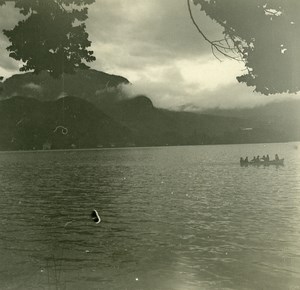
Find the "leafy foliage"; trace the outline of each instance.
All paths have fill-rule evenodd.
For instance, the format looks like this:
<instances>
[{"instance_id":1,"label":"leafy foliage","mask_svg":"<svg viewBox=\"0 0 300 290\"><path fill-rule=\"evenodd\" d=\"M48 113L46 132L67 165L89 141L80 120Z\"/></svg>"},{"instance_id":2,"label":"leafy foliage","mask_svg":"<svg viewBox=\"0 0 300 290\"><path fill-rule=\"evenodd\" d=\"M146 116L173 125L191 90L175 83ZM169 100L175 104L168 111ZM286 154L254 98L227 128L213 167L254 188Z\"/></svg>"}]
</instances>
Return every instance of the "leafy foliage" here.
<instances>
[{"instance_id":1,"label":"leafy foliage","mask_svg":"<svg viewBox=\"0 0 300 290\"><path fill-rule=\"evenodd\" d=\"M240 58L245 64L247 69L247 73L237 78L239 82L243 82L250 86L255 86L255 91L268 95L278 93L297 93L300 89L300 68L298 61L300 58L300 2L297 0L236 0L193 0L195 5L200 5L202 11L224 28L224 39L216 41L209 41L214 52L222 54L232 58Z\"/></svg>"},{"instance_id":2,"label":"leafy foliage","mask_svg":"<svg viewBox=\"0 0 300 290\"><path fill-rule=\"evenodd\" d=\"M35 74L46 69L52 76L57 77L64 73L72 73L79 68L89 68L84 62L90 62L95 60L93 53L87 49L91 43L88 39L88 35L84 22L87 18L88 9L86 5L92 4L95 0L14 0L15 5L26 18L22 20L11 30L4 30L4 33L12 44L6 49L10 52L9 56L24 63L20 71L34 70ZM5 4L6 0L0 0L0 5Z\"/></svg>"}]
</instances>

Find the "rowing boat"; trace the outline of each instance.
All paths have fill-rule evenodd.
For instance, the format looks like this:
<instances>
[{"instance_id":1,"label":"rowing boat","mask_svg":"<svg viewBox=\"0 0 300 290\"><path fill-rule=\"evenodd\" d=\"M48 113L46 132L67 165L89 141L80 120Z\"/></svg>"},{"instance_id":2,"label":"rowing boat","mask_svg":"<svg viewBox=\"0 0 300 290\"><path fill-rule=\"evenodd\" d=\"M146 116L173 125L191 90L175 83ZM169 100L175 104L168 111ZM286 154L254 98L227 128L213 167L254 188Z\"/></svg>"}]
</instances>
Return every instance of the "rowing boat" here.
<instances>
[{"instance_id":1,"label":"rowing boat","mask_svg":"<svg viewBox=\"0 0 300 290\"><path fill-rule=\"evenodd\" d=\"M251 162L244 161L240 161L240 165L243 166L253 165L257 166L261 166L261 165L265 166L274 165L279 166L283 166L284 164L284 158L282 158L282 159L266 161L261 160L259 161L249 161Z\"/></svg>"}]
</instances>

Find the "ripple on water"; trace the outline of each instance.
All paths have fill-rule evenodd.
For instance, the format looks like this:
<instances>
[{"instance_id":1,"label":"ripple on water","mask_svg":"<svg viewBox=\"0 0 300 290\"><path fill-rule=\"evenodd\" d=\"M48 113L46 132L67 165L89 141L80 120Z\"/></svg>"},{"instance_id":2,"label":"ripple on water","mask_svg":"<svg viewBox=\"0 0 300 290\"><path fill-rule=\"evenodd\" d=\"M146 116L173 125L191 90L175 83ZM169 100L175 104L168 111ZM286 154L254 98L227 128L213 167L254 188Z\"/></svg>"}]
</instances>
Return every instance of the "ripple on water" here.
<instances>
[{"instance_id":1,"label":"ripple on water","mask_svg":"<svg viewBox=\"0 0 300 290\"><path fill-rule=\"evenodd\" d=\"M300 157L283 145L268 144L264 147L257 145L209 146L79 151L72 155L67 152L16 153L0 153L0 231L0 251L2 259L0 283L8 289L23 286L27 289L57 289L57 287L69 289L92 289L96 287L103 289L202 289L275 289L297 288L300 283L300 173ZM238 163L239 155L264 154L260 150L286 157L286 165L282 168L269 167L263 168L241 168ZM99 225L94 224L89 215L94 207L100 213L102 221Z\"/></svg>"}]
</instances>

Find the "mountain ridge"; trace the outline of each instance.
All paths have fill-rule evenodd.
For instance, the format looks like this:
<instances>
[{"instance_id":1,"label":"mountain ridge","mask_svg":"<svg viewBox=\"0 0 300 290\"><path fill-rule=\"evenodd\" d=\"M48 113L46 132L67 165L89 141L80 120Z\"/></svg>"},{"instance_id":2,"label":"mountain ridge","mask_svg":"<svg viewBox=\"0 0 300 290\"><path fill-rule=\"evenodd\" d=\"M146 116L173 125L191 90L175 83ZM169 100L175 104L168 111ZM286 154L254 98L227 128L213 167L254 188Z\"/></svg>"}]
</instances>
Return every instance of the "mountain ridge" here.
<instances>
[{"instance_id":1,"label":"mountain ridge","mask_svg":"<svg viewBox=\"0 0 300 290\"><path fill-rule=\"evenodd\" d=\"M43 74L32 78L33 74L21 74L5 81L0 104L0 149L5 150L34 149L41 149L46 142L51 143L51 148L82 148L128 146L149 146L182 145L249 143L295 141L300 140L299 119L295 109L292 115L290 107L296 108L297 103L300 110L300 102L279 104L270 104L261 108L237 110L208 110L200 113L194 112L178 112L165 109L156 108L149 97L141 94L128 99L123 91L122 86L131 84L126 78L89 69L70 76L65 81L65 91L63 95L59 89L54 87L63 80L54 80ZM14 97L6 95L14 89L25 96ZM65 128L71 128L64 136ZM72 98L71 92L77 93ZM29 84L31 88L23 87ZM55 134L51 134L58 127ZM35 96L30 95L35 91Z\"/></svg>"}]
</instances>

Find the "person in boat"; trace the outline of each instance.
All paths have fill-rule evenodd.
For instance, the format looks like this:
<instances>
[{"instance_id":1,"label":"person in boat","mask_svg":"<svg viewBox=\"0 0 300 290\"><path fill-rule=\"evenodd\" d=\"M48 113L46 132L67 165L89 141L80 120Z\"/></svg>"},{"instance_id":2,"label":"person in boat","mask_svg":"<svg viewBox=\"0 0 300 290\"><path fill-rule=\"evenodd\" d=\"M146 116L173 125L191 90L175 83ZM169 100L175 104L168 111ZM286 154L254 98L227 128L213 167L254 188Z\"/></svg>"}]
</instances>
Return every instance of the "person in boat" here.
<instances>
[{"instance_id":1,"label":"person in boat","mask_svg":"<svg viewBox=\"0 0 300 290\"><path fill-rule=\"evenodd\" d=\"M268 154L267 153L266 160L267 161L268 161L269 163L270 159Z\"/></svg>"},{"instance_id":2,"label":"person in boat","mask_svg":"<svg viewBox=\"0 0 300 290\"><path fill-rule=\"evenodd\" d=\"M251 161L252 162L256 162L256 158L255 155Z\"/></svg>"},{"instance_id":3,"label":"person in boat","mask_svg":"<svg viewBox=\"0 0 300 290\"><path fill-rule=\"evenodd\" d=\"M265 161L266 161L266 157L267 156L263 155L262 160Z\"/></svg>"},{"instance_id":4,"label":"person in boat","mask_svg":"<svg viewBox=\"0 0 300 290\"><path fill-rule=\"evenodd\" d=\"M256 162L259 162L260 160L260 156L258 155L256 159Z\"/></svg>"},{"instance_id":5,"label":"person in boat","mask_svg":"<svg viewBox=\"0 0 300 290\"><path fill-rule=\"evenodd\" d=\"M244 161L246 163L250 162L248 160L248 156L247 156Z\"/></svg>"},{"instance_id":6,"label":"person in boat","mask_svg":"<svg viewBox=\"0 0 300 290\"><path fill-rule=\"evenodd\" d=\"M278 154L275 154L275 160L278 161L279 159L279 158Z\"/></svg>"},{"instance_id":7,"label":"person in boat","mask_svg":"<svg viewBox=\"0 0 300 290\"><path fill-rule=\"evenodd\" d=\"M244 163L245 162L243 158L244 157L240 157L240 163Z\"/></svg>"}]
</instances>

